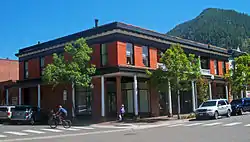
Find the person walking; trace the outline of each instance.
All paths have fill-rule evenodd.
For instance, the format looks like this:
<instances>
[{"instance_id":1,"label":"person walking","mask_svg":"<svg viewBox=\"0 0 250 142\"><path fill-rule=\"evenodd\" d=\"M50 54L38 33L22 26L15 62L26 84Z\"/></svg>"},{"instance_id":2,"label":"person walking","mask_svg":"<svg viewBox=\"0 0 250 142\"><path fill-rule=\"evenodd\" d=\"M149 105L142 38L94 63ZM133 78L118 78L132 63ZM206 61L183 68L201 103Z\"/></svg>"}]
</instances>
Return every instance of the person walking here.
<instances>
[{"instance_id":1,"label":"person walking","mask_svg":"<svg viewBox=\"0 0 250 142\"><path fill-rule=\"evenodd\" d=\"M123 121L124 119L125 109L123 104L122 104L120 109L119 120L119 121Z\"/></svg>"}]
</instances>

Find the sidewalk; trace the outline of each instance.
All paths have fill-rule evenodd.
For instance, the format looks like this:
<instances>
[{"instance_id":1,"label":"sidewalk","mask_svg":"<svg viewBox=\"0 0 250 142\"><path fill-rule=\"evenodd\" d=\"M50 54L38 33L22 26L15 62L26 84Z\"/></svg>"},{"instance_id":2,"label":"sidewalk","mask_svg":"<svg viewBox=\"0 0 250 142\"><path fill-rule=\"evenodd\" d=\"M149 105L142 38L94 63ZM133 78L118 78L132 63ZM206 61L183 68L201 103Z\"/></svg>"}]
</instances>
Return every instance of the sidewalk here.
<instances>
[{"instance_id":1,"label":"sidewalk","mask_svg":"<svg viewBox=\"0 0 250 142\"><path fill-rule=\"evenodd\" d=\"M157 125L173 123L180 123L184 122L189 121L190 114L182 114L180 119L177 118L177 115L175 115L172 117L164 116L156 117L144 118L140 118L136 120L132 119L127 119L122 122L112 120L108 121L108 120L104 122L96 122L96 123L92 121L80 120L75 119L73 122L73 125L81 126L85 126L106 127L115 127L119 128L136 126L149 125Z\"/></svg>"}]
</instances>

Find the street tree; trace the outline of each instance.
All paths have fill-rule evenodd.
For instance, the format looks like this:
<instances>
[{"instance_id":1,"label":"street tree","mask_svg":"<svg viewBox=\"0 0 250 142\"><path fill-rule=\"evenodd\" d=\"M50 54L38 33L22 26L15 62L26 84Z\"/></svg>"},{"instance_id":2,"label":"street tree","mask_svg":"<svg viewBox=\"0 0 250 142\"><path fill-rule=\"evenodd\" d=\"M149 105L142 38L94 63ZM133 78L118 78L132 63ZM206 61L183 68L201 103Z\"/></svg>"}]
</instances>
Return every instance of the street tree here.
<instances>
[{"instance_id":1,"label":"street tree","mask_svg":"<svg viewBox=\"0 0 250 142\"><path fill-rule=\"evenodd\" d=\"M42 80L48 84L52 84L53 88L57 85L61 83L62 84L72 83L74 85L85 87L89 87L92 78L90 77L95 73L96 67L90 63L91 56L92 52L92 48L90 48L87 44L85 39L81 38L73 42L67 43L64 48L65 53L69 55L70 59L65 59L64 56L57 55L55 52L53 55L53 61L52 63L47 65L45 69L43 71Z\"/></svg>"},{"instance_id":2,"label":"street tree","mask_svg":"<svg viewBox=\"0 0 250 142\"><path fill-rule=\"evenodd\" d=\"M201 75L200 70L200 62L199 58L196 58L195 55L191 54L187 55L178 43L174 45L171 45L171 47L165 51L160 59L160 63L162 63L164 68L159 68L154 71L147 71L147 73L150 77L150 83L155 86L162 92L166 91L168 87L166 87L167 82L171 83L171 87L177 96L178 112L178 118L180 118L180 91L186 91L190 89L190 81L198 79Z\"/></svg>"},{"instance_id":3,"label":"street tree","mask_svg":"<svg viewBox=\"0 0 250 142\"><path fill-rule=\"evenodd\" d=\"M250 55L248 54L247 54L235 58L234 67L231 69L229 71L225 76L225 77L231 85L231 90L234 96L238 94L242 91L244 91L245 92L248 88L249 83L250 85Z\"/></svg>"},{"instance_id":4,"label":"street tree","mask_svg":"<svg viewBox=\"0 0 250 142\"><path fill-rule=\"evenodd\" d=\"M208 80L204 77L199 77L196 82L197 90L197 97L198 103L201 103L208 100L209 99L208 90L208 86L209 88L208 84Z\"/></svg>"}]
</instances>

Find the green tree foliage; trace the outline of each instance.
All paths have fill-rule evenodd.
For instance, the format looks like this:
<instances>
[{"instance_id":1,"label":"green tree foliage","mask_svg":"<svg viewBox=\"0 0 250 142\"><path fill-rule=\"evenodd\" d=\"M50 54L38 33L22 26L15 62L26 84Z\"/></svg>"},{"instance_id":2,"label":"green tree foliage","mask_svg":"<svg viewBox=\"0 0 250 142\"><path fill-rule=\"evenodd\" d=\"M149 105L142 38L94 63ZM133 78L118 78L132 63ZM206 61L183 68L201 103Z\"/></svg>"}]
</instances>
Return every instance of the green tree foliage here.
<instances>
[{"instance_id":1,"label":"green tree foliage","mask_svg":"<svg viewBox=\"0 0 250 142\"><path fill-rule=\"evenodd\" d=\"M67 43L64 48L65 52L69 54L72 59L73 60L66 60L63 56L59 56L55 53L54 55L53 53L53 63L47 65L43 72L43 76L42 77L43 81L49 84L53 84L55 86L60 83L73 83L79 86L85 87L89 86L91 81L91 77L95 72L96 69L94 65L90 64L91 54L92 54L92 50L87 44L85 40L86 39L81 38L71 43Z\"/></svg>"},{"instance_id":2,"label":"green tree foliage","mask_svg":"<svg viewBox=\"0 0 250 142\"><path fill-rule=\"evenodd\" d=\"M229 71L230 72L226 74L225 77L230 83L231 84L231 88L233 95L238 95L242 89L243 90L246 91L248 86L250 83L250 56L248 53L247 55L243 55L236 58L235 59L235 63L234 68Z\"/></svg>"},{"instance_id":3,"label":"green tree foliage","mask_svg":"<svg viewBox=\"0 0 250 142\"><path fill-rule=\"evenodd\" d=\"M197 79L201 76L200 71L199 59L194 57L196 56L192 54L186 55L180 45L171 45L171 46L162 56L160 60L161 63L166 67L167 71L163 70L163 68L159 68L155 71L151 72L147 70L147 74L150 76L150 80L152 84L152 85L156 86L160 91L164 92L168 88L167 86L167 82L169 81L173 90L177 93L179 98L179 91L183 91L187 90L191 88L190 85L191 85L190 81L193 80ZM178 100L178 105L179 107L180 103ZM178 110L178 114L180 113Z\"/></svg>"},{"instance_id":4,"label":"green tree foliage","mask_svg":"<svg viewBox=\"0 0 250 142\"><path fill-rule=\"evenodd\" d=\"M196 82L197 90L197 99L199 103L201 103L208 100L209 99L208 90L208 81L207 79L203 77L199 77Z\"/></svg>"},{"instance_id":5,"label":"green tree foliage","mask_svg":"<svg viewBox=\"0 0 250 142\"><path fill-rule=\"evenodd\" d=\"M250 16L231 10L226 10L213 8L209 8L204 10L201 14L194 19L178 25L173 29L166 34L176 36L183 38L207 44L210 44L226 48L235 48L240 47L244 51L250 51L250 49L243 45L246 39L250 38Z\"/></svg>"}]
</instances>

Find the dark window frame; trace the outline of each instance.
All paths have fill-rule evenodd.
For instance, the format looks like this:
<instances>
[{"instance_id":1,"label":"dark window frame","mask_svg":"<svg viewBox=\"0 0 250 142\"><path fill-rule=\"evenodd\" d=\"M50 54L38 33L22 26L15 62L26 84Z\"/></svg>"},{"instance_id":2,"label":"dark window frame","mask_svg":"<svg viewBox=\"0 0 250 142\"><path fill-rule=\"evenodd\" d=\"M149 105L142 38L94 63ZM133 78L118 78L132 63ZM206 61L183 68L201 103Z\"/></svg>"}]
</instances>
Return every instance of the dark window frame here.
<instances>
[{"instance_id":1,"label":"dark window frame","mask_svg":"<svg viewBox=\"0 0 250 142\"><path fill-rule=\"evenodd\" d=\"M218 75L219 73L218 60L214 60L214 70L215 72L215 67L216 65L216 70L215 74Z\"/></svg>"},{"instance_id":2,"label":"dark window frame","mask_svg":"<svg viewBox=\"0 0 250 142\"><path fill-rule=\"evenodd\" d=\"M108 44L104 43L100 44L100 63L101 67L107 66L108 64ZM103 49L102 51L103 45L105 45L106 49L106 53L102 53ZM103 57L106 57L106 64L103 64Z\"/></svg>"},{"instance_id":3,"label":"dark window frame","mask_svg":"<svg viewBox=\"0 0 250 142\"><path fill-rule=\"evenodd\" d=\"M207 57L200 57L200 59L201 69L205 69L209 70L210 68L210 59ZM206 65L202 64L205 63L202 61L207 61L207 64ZM206 67L205 68L205 66L206 66Z\"/></svg>"},{"instance_id":4,"label":"dark window frame","mask_svg":"<svg viewBox=\"0 0 250 142\"><path fill-rule=\"evenodd\" d=\"M226 63L227 62L223 61L222 66L223 73L225 76L226 72Z\"/></svg>"},{"instance_id":5,"label":"dark window frame","mask_svg":"<svg viewBox=\"0 0 250 142\"><path fill-rule=\"evenodd\" d=\"M39 62L40 70L40 76L43 75L43 71L45 67L45 57L43 56L39 58ZM43 60L43 67L42 64L42 58Z\"/></svg>"},{"instance_id":6,"label":"dark window frame","mask_svg":"<svg viewBox=\"0 0 250 142\"><path fill-rule=\"evenodd\" d=\"M29 77L29 62L28 61L24 61L24 79L28 79ZM27 65L27 70L26 68Z\"/></svg>"},{"instance_id":7,"label":"dark window frame","mask_svg":"<svg viewBox=\"0 0 250 142\"><path fill-rule=\"evenodd\" d=\"M142 60L145 67L150 67L150 56L149 58L150 55L149 50L149 46L143 46L141 47L142 49ZM143 49L146 48L147 48L147 52L146 50L147 54L146 59L147 57L146 61L147 59L147 62L145 66L144 59L145 59L143 55L144 55L144 50Z\"/></svg>"},{"instance_id":8,"label":"dark window frame","mask_svg":"<svg viewBox=\"0 0 250 142\"><path fill-rule=\"evenodd\" d=\"M126 44L126 63L129 65L135 65L135 59L134 48L134 44L132 43L127 42ZM127 59L128 59L127 50L128 52L127 48L128 44L131 44L132 48L132 54L134 54L129 56L132 57L132 60L130 64L128 64L128 60ZM131 53L130 52L130 54L131 54Z\"/></svg>"}]
</instances>

